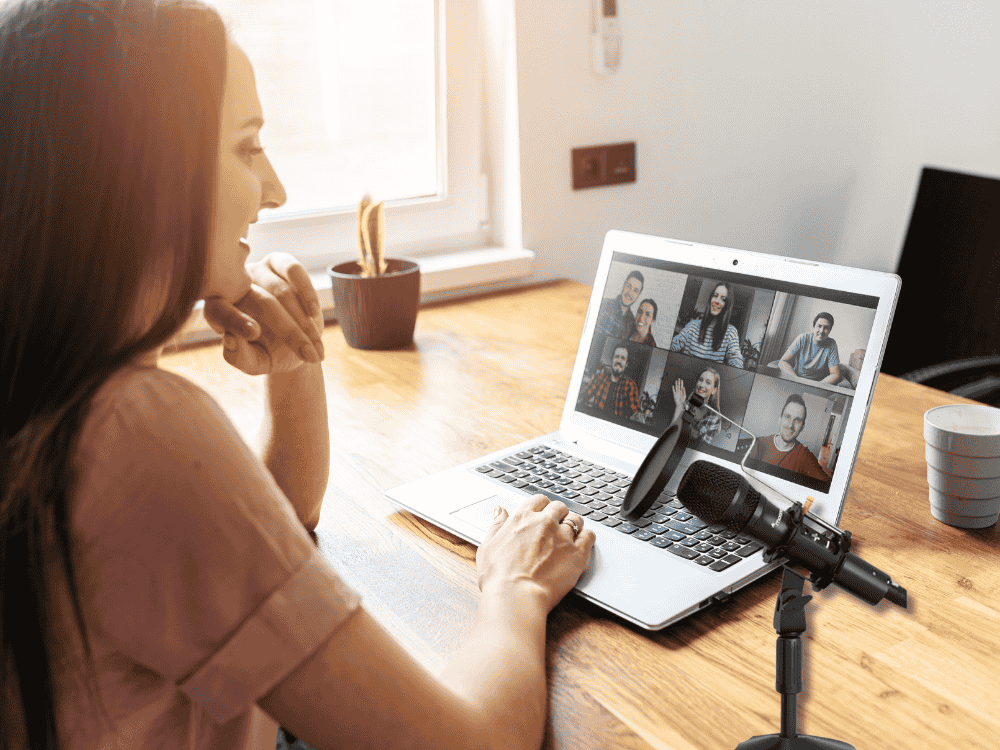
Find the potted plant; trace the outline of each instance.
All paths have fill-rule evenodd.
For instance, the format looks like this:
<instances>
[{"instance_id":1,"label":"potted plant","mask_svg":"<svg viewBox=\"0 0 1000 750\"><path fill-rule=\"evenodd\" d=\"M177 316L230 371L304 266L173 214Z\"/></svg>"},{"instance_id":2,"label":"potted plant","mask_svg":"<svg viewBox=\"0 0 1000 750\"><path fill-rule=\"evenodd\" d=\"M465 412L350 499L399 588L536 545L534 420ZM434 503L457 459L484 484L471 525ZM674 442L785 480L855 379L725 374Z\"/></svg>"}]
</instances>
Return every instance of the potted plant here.
<instances>
[{"instance_id":1,"label":"potted plant","mask_svg":"<svg viewBox=\"0 0 1000 750\"><path fill-rule=\"evenodd\" d=\"M384 202L373 203L367 194L361 201L358 208L357 238L360 260L331 265L327 270L330 276L336 316L348 344L354 348L374 350L399 349L412 342L420 296L420 267L412 260L385 258Z\"/></svg>"}]
</instances>

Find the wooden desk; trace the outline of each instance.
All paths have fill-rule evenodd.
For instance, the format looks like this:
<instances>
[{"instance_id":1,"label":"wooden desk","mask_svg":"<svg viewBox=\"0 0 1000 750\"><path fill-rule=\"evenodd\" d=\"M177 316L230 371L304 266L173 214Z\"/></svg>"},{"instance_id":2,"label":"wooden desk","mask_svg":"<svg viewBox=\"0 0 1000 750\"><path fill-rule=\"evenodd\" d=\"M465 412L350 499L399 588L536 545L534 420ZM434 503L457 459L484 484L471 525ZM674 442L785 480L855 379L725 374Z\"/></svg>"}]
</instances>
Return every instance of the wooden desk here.
<instances>
[{"instance_id":1,"label":"wooden desk","mask_svg":"<svg viewBox=\"0 0 1000 750\"><path fill-rule=\"evenodd\" d=\"M391 506L381 495L385 489L557 428L591 290L584 285L563 282L421 309L413 349L395 352L363 352L348 348L337 325L328 326L324 335L332 449L331 477L318 536L322 549L364 597L365 605L430 668L439 667L469 627L478 601L473 547ZM921 419L925 409L957 400L941 392L881 376L841 524L855 534L857 552L907 588L911 602L906 613L885 602L874 608L832 587L814 594L805 641L805 690L799 697L799 731L849 742L859 750L1000 749L1000 529L961 530L939 523L929 513ZM652 748L676 750L728 750L751 736L779 731L779 699L775 689L775 636L771 621L780 577L773 573L733 597L657 634L635 628L570 594L549 619L550 718L546 748ZM164 357L163 366L186 375L213 393L248 436L259 420L263 381L243 376L222 363L220 346L212 345Z\"/></svg>"}]
</instances>

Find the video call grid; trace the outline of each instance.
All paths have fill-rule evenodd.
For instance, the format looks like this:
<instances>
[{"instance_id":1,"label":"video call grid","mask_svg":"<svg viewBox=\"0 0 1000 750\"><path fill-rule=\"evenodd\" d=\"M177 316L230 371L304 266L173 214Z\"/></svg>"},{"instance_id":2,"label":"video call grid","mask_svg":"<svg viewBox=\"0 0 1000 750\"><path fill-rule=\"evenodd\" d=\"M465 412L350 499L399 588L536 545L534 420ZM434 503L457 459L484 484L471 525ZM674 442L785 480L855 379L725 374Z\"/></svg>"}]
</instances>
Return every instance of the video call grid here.
<instances>
[{"instance_id":1,"label":"video call grid","mask_svg":"<svg viewBox=\"0 0 1000 750\"><path fill-rule=\"evenodd\" d=\"M735 424L725 424L710 413L697 422L699 451L737 462L750 442L735 425L757 436L757 447L747 463L757 469L819 491L828 491L835 470L860 368L873 324L878 299L869 296L761 279L749 275L670 263L616 253L613 257L576 411L658 437L679 415L679 406L702 381L702 395ZM711 311L725 332L715 348L711 329L700 342L700 318ZM805 367L806 377L781 372L780 363L791 351L791 363ZM842 351L838 342L833 359L827 352L839 336L850 348ZM616 309L623 319L619 330L612 330L611 314ZM615 371L632 383L616 382Z\"/></svg>"}]
</instances>

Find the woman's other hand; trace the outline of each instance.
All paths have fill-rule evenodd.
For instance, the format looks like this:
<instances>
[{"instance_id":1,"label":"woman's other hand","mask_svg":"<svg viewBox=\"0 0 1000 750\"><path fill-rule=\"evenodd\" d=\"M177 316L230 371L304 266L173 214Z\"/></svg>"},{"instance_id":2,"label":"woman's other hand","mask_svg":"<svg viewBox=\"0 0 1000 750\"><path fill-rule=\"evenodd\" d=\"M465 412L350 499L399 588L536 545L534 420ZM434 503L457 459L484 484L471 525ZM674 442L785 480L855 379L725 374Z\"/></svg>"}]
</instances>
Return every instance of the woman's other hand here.
<instances>
[{"instance_id":1,"label":"woman's other hand","mask_svg":"<svg viewBox=\"0 0 1000 750\"><path fill-rule=\"evenodd\" d=\"M551 502L542 494L531 497L509 515L502 507L487 532L487 536L477 550L477 569L480 589L485 593L500 593L521 589L539 595L546 612L550 611L576 584L586 568L595 540L594 532L583 527L583 519L560 502Z\"/></svg>"},{"instance_id":2,"label":"woman's other hand","mask_svg":"<svg viewBox=\"0 0 1000 750\"><path fill-rule=\"evenodd\" d=\"M204 313L209 326L224 336L224 360L246 373L253 375L293 371L307 362L320 362L325 354L322 342L323 319L319 301L308 274L294 257L286 253L272 253L259 262L249 263L246 268L253 282L250 292L234 304L220 297L206 298Z\"/></svg>"}]
</instances>

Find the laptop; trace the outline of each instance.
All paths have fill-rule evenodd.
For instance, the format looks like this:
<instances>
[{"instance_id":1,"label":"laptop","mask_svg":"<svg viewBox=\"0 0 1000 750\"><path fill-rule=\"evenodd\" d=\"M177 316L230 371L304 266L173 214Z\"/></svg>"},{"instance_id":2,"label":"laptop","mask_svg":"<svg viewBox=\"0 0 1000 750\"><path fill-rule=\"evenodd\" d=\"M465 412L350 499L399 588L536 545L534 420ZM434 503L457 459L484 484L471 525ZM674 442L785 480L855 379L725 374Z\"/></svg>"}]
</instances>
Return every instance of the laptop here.
<instances>
[{"instance_id":1,"label":"laptop","mask_svg":"<svg viewBox=\"0 0 1000 750\"><path fill-rule=\"evenodd\" d=\"M597 535L592 558L574 592L629 622L657 631L725 598L780 564L763 562L763 547L750 537L706 524L686 510L673 494L688 465L701 458L742 473L741 464L791 501L811 502L811 512L836 526L840 519L901 284L896 275L614 230L605 237L587 314L558 430L386 491L390 502L472 543L482 542L497 504L512 510L537 491L567 503ZM640 519L628 519L619 511L630 482L658 437L690 407L690 394L699 393L724 419L705 409L680 462L655 505Z\"/></svg>"}]
</instances>

